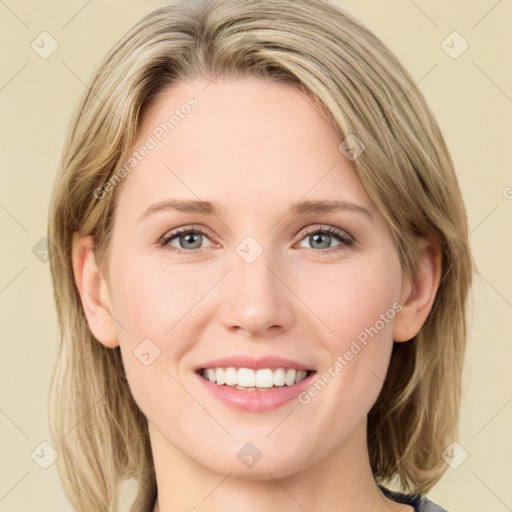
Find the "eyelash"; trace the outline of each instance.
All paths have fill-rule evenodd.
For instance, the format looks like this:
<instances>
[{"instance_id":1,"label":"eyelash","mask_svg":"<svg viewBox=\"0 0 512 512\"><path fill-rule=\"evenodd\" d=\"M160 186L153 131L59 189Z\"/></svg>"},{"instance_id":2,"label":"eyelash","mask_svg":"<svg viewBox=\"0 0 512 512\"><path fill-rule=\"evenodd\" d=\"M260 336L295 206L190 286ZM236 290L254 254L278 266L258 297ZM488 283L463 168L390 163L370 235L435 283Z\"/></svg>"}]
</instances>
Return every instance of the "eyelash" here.
<instances>
[{"instance_id":1,"label":"eyelash","mask_svg":"<svg viewBox=\"0 0 512 512\"><path fill-rule=\"evenodd\" d=\"M319 233L331 235L342 244L326 249L319 249L310 248L311 250L324 254L328 254L344 249L340 246L350 247L355 243L355 239L347 233L329 226L324 228L325 227L306 228L298 242L300 242L308 236ZM189 227L184 227L167 234L158 242L159 246L167 248L169 251L181 254L191 255L201 251L202 249L183 250L179 248L168 245L172 240L185 233L201 234L208 237L208 234L204 231L200 229Z\"/></svg>"}]
</instances>

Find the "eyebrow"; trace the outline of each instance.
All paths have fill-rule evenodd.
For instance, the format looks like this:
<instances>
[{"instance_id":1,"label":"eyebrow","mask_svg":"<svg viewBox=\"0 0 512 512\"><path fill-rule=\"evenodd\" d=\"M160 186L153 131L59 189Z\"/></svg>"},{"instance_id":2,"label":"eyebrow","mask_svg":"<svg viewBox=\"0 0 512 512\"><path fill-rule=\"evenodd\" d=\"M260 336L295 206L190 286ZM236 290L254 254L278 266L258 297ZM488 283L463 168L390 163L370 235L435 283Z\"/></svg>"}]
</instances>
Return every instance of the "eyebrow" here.
<instances>
[{"instance_id":1,"label":"eyebrow","mask_svg":"<svg viewBox=\"0 0 512 512\"><path fill-rule=\"evenodd\" d=\"M138 219L139 222L156 212L161 211L174 210L187 213L192 213L208 215L218 215L220 208L217 203L211 201L191 200L168 199L155 203L146 209ZM360 205L348 201L340 200L310 200L292 203L288 213L294 215L319 213L337 211L352 211L364 214L372 220L374 219L368 209Z\"/></svg>"}]
</instances>

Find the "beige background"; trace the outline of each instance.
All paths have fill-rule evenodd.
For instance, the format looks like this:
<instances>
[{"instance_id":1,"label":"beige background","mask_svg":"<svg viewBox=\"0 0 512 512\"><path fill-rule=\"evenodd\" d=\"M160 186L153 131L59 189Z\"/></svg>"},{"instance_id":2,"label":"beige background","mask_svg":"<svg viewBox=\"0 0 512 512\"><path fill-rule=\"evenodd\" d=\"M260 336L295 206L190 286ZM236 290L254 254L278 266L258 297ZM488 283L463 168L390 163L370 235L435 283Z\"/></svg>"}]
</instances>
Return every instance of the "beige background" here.
<instances>
[{"instance_id":1,"label":"beige background","mask_svg":"<svg viewBox=\"0 0 512 512\"><path fill-rule=\"evenodd\" d=\"M508 1L341 1L340 3L385 41L409 69L434 111L453 155L469 216L472 245L481 276L475 280L461 424L461 445L470 455L457 469L451 467L429 496L452 512L508 511L512 509L512 409L511 344L512 282L511 262L512 242L512 183L510 146L512 141L512 3ZM39 443L50 440L47 419L48 388L58 345L56 320L48 263L40 260L40 239L45 236L49 198L65 131L72 111L104 54L138 19L161 2L81 1L0 1L0 223L2 236L0 246L1 375L0 402L0 511L72 511L61 490L54 464L43 470L34 460L45 461L49 450ZM42 31L48 31L59 45L54 54L43 60L30 46ZM446 53L440 43L455 30L470 44L467 50L455 60ZM457 50L462 42L452 37L447 42ZM463 448L457 448L454 460L459 461Z\"/></svg>"}]
</instances>

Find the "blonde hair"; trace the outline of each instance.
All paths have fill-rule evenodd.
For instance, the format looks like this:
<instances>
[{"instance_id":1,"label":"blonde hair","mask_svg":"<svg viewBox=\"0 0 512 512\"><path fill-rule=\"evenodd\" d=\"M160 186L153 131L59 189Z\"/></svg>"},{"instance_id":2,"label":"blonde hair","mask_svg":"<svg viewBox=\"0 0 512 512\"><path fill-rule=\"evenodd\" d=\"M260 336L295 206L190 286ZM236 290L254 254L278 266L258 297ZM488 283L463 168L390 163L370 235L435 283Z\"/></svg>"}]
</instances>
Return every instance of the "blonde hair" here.
<instances>
[{"instance_id":1,"label":"blonde hair","mask_svg":"<svg viewBox=\"0 0 512 512\"><path fill-rule=\"evenodd\" d=\"M73 274L70 243L74 232L93 235L100 268L106 263L116 199L122 183L100 198L94 192L106 185L129 153L142 113L163 90L187 79L252 76L287 83L313 98L341 140L354 133L366 148L353 164L361 183L390 225L404 272L414 277L418 260L418 236L438 242L442 249L442 276L430 315L413 341L395 344L383 389L368 417L368 444L372 471L381 485L397 479L403 489L425 494L447 469L440 452L457 437L462 367L466 336L465 307L474 268L468 241L466 214L449 153L437 123L410 75L376 36L329 0L211 0L167 5L152 12L135 25L107 55L75 115L67 137L50 206L48 234L53 252L50 264L62 341L50 392L50 430L60 456L57 464L64 490L76 510L117 511L119 484L130 476L140 483L131 512L145 512L153 508L157 489L146 419L135 403L126 380L119 348L109 349L96 341L89 330Z\"/></svg>"}]
</instances>

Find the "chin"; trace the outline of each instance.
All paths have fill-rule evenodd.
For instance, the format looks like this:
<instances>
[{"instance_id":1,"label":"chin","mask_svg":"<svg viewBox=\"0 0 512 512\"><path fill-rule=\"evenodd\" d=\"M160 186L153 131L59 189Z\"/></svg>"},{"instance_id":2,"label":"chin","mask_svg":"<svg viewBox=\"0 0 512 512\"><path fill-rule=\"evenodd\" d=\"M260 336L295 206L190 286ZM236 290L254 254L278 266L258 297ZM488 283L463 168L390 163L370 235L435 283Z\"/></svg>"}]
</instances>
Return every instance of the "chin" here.
<instances>
[{"instance_id":1,"label":"chin","mask_svg":"<svg viewBox=\"0 0 512 512\"><path fill-rule=\"evenodd\" d=\"M218 454L210 450L208 460L202 458L196 461L205 466L210 470L220 474L230 474L230 478L237 478L253 480L267 480L273 478L285 478L303 470L316 462L312 457L311 450L286 445L281 441L274 443L270 442L262 436L260 443L254 435L251 441L232 441L233 446Z\"/></svg>"}]
</instances>

